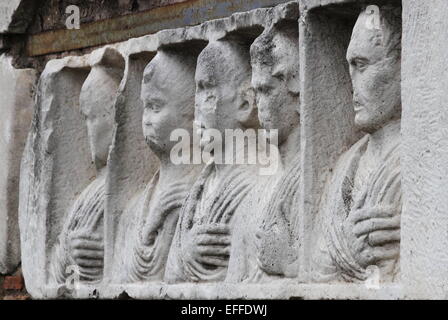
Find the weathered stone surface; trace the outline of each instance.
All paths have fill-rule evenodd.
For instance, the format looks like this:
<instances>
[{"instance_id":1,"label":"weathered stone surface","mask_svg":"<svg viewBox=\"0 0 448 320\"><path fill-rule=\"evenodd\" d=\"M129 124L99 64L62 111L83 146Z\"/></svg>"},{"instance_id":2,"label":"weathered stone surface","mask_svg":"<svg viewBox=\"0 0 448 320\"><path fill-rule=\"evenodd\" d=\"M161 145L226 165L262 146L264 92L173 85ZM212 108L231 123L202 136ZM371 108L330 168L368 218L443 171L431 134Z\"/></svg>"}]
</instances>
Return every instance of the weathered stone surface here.
<instances>
[{"instance_id":1,"label":"weathered stone surface","mask_svg":"<svg viewBox=\"0 0 448 320\"><path fill-rule=\"evenodd\" d=\"M299 280L306 282L312 281L311 267L312 259L317 241L317 232L312 232L318 224L319 207L321 196L334 165L341 153L361 137L355 130L354 121L354 114L351 90L351 81L346 60L346 54L354 24L359 11L348 19L322 9L318 11L307 10L306 3L301 2L301 16L299 28L300 33L301 107L302 141L307 141L302 146L302 163L303 169L300 190L302 197L300 209L302 213L300 231L303 236L303 242L300 248L300 269Z\"/></svg>"},{"instance_id":2,"label":"weathered stone surface","mask_svg":"<svg viewBox=\"0 0 448 320\"><path fill-rule=\"evenodd\" d=\"M157 82L189 84L192 94L196 93L196 107L200 109L200 97L193 80L182 80L186 76L193 77L197 56L210 40L209 49L203 50L204 60L196 67L206 78L219 76L223 72L208 74L210 67L228 56L218 54L221 50L234 52L243 66L235 65L244 82L223 81L234 86L235 97L253 97L247 102L255 108L251 79L249 46L265 27L288 20L297 35L298 6L293 3L273 9L261 9L235 15L227 19L213 21L191 28L170 30L102 49L84 57L70 57L50 62L41 76L35 118L22 165L22 187L21 218L24 253L24 273L29 291L36 297L48 297L70 293L70 265L80 265L80 281L86 288L134 283L144 289L143 280L177 282L195 280L186 275L185 270L175 271L183 264L182 260L194 252L184 239L189 238L196 240L200 238L187 236L184 229L189 230L191 226L187 219L196 208L189 200L180 211L188 190L202 189L200 180L207 178L212 167L208 166L193 188L181 189L195 181L201 166L185 166L185 183L176 180L170 187L171 175L182 176L182 168L177 174L169 161L170 145L167 141L170 130L185 128L177 118L174 110L167 114L167 122L155 123L154 115L143 113L141 97L145 106L154 104L154 90L161 90L157 97L181 106L190 104L190 116L183 121L191 127L193 120L194 94L188 102L175 100L175 92L188 90L182 87L159 89ZM86 145L87 139L78 109L105 96L97 92L93 95L82 94L90 84L95 85L101 80L92 81L97 61L114 61L109 52L122 56L127 66L120 86L115 89L102 86L114 98L115 127L109 155L97 156L93 143L89 153ZM104 261L99 247L92 243L94 234L78 235L70 225L78 229L84 214L82 203L88 204L90 196L100 201L102 197L87 186L95 174L86 156L90 153L96 155L92 158L97 168L106 165L104 178L105 202L104 221ZM214 178L225 182L216 193L216 199L209 204L230 202L229 213L204 211L201 215L220 216L224 223L229 223L235 209L244 198L243 184L249 192L251 183L239 182L233 186L232 180L241 180L241 173L246 172L249 180L255 169L229 166L222 174L231 174L224 179ZM227 123L226 129L248 128L250 123L256 124L256 109L247 109L232 121L227 109L241 107L225 102L220 109L215 109L217 120L205 124L206 128L213 128L215 121ZM93 201L86 209L85 217L103 213ZM189 59L194 60L193 68L182 77L182 68L187 68ZM228 267L221 267L217 280L224 280ZM46 220L47 234L32 232L43 227ZM296 87L293 91L298 94L298 75L294 74ZM179 197L173 199L172 190L178 189ZM227 101L228 95L224 94L216 101ZM179 224L172 208L180 212ZM238 127L229 126L233 121L242 122ZM103 282L99 284L89 284L87 279ZM240 193L226 194L233 187ZM200 124L201 120L196 113L194 121ZM202 281L211 281L213 277L205 276ZM146 120L152 129L146 133ZM181 68L163 73L177 65ZM160 163L159 173L151 179ZM208 57L214 57L218 60L210 62ZM139 128L143 118L143 133ZM151 150L145 146L145 136ZM95 277L100 271L105 277ZM293 99L292 111L297 108ZM66 150L67 140L72 147ZM86 250L95 247L96 253ZM31 251L40 253L31 257ZM142 70L150 61L146 72ZM156 140L159 135L166 140ZM171 74L177 78L165 78ZM241 100L244 107L247 100ZM237 89L243 84L244 90ZM73 239L68 235L74 232ZM97 263L92 256L98 257Z\"/></svg>"},{"instance_id":3,"label":"weathered stone surface","mask_svg":"<svg viewBox=\"0 0 448 320\"><path fill-rule=\"evenodd\" d=\"M110 201L125 209L119 221L114 221L116 231L112 264L112 271L109 275L113 283L137 283L143 281L160 281L164 279L168 255L177 224L180 209L190 189L201 169L201 166L189 165L173 166L170 160L170 153L175 143L169 140L172 130L181 129L193 134L194 107L196 55L191 55L161 50L147 66L144 71L141 83L141 98L144 104L137 109L142 114L139 118L143 132L133 138L146 141L153 156L149 161L141 154L143 160L147 161L146 168L137 167L141 172L137 181L116 179L119 175L110 170L111 177L114 181L114 192L119 188L137 190L127 202L119 204L112 193ZM125 141L116 141L116 144L125 147L129 141L125 135L119 137L117 133L117 138L126 139ZM143 181L144 173L153 171L153 177ZM116 147L114 155L119 155L121 150ZM158 170L154 173L154 166L160 162ZM127 157L121 153L120 161ZM142 183L147 184L139 191Z\"/></svg>"},{"instance_id":4,"label":"weathered stone surface","mask_svg":"<svg viewBox=\"0 0 448 320\"><path fill-rule=\"evenodd\" d=\"M4 33L4 32L8 31L9 27L13 19L13 15L19 6L21 2L21 0L16 0L10 1L6 0L2 0L0 3L0 33Z\"/></svg>"},{"instance_id":5,"label":"weathered stone surface","mask_svg":"<svg viewBox=\"0 0 448 320\"><path fill-rule=\"evenodd\" d=\"M27 133L31 122L33 106L32 100L36 75L34 71L29 69L15 70L11 64L12 58L1 54L0 59L0 86L2 101L2 120L0 126L1 130L0 149L0 161L1 165L0 182L0 274L7 274L15 270L20 262L20 248L18 218L18 210L19 200L17 195L19 188L19 177L20 161L24 147Z\"/></svg>"},{"instance_id":6,"label":"weathered stone surface","mask_svg":"<svg viewBox=\"0 0 448 320\"><path fill-rule=\"evenodd\" d=\"M103 216L105 172L108 151L114 130L113 123L116 89L118 88L124 67L124 61L120 54L110 49L104 49L87 58L51 62L41 76L34 118L28 139L26 154L22 160L21 185L21 233L23 253L23 271L27 284L28 291L34 296L41 296L45 289L44 284L64 282L70 272L70 266L76 265L70 261L83 260L84 249L92 248L92 241L99 247L103 246ZM80 280L95 280L102 277L102 267L99 273L81 276ZM94 89L99 82L104 90L98 92ZM35 232L42 228L48 233ZM80 253L79 257L72 255L75 251ZM53 170L62 173L55 175ZM97 261L91 263L98 267Z\"/></svg>"},{"instance_id":7,"label":"weathered stone surface","mask_svg":"<svg viewBox=\"0 0 448 320\"><path fill-rule=\"evenodd\" d=\"M371 268L377 268L381 281L390 281L398 278L399 264L400 217L402 204L400 158L401 84L401 16L395 14L396 7L382 6L379 10L378 28L371 27L371 13L365 10L360 15L356 23L347 52L347 59L352 80L355 117L354 126L367 134L341 156L334 168L333 175L323 195L321 212L322 220L318 223L322 226L321 241L327 243L314 249L315 256L320 250L323 254L314 261L318 266L316 272L327 280L364 281L370 276Z\"/></svg>"},{"instance_id":8,"label":"weathered stone surface","mask_svg":"<svg viewBox=\"0 0 448 320\"><path fill-rule=\"evenodd\" d=\"M446 248L447 244L448 180L447 152L448 148L448 122L446 105L447 97L447 75L446 70L447 60L445 39L448 33L446 16L448 5L445 1L435 1L431 3L407 0L403 2L403 55L402 75L403 117L402 127L403 143L402 149L403 177L403 188L404 198L402 220L401 258L402 278L404 288L412 297L421 298L447 299L447 269L448 257Z\"/></svg>"},{"instance_id":9,"label":"weathered stone surface","mask_svg":"<svg viewBox=\"0 0 448 320\"><path fill-rule=\"evenodd\" d=\"M67 17L65 10L69 5L77 5L80 9L81 24L89 23L100 20L107 19L152 9L186 1L187 0L167 0L145 1L140 0L136 1L130 0L106 0L99 1L79 0L50 0L45 2L36 10L37 19L31 27L33 33L60 29L64 28L65 19L61 19L61 17Z\"/></svg>"},{"instance_id":10,"label":"weathered stone surface","mask_svg":"<svg viewBox=\"0 0 448 320\"><path fill-rule=\"evenodd\" d=\"M446 92L442 40L446 30L441 30L448 7L440 2L435 7L415 1L305 0L246 12L191 27L167 30L105 47L83 56L71 56L49 62L40 78L33 123L22 162L20 193L20 219L23 272L28 290L34 298L114 298L124 295L141 299L336 298L359 299L446 298L446 221L447 121L442 107ZM225 153L225 160L247 159L269 149L272 157L265 163L222 163L221 153ZM234 149L233 138L226 135L229 130L248 131L246 139ZM266 163L277 165L267 176L260 173ZM418 24L420 17L426 17L433 22ZM194 162L196 147L200 153L199 162ZM263 136L271 145L261 145ZM425 43L433 50L427 53Z\"/></svg>"},{"instance_id":11,"label":"weathered stone surface","mask_svg":"<svg viewBox=\"0 0 448 320\"><path fill-rule=\"evenodd\" d=\"M299 104L300 88L299 65L299 40L297 24L294 18L287 23L271 25L255 40L251 47L252 85L257 99L258 117L263 128L267 130L278 130L278 143L280 162L278 170L271 176L259 178L256 185L241 206L240 214L236 217L235 230L233 230L232 247L226 281L237 283L262 283L287 277L294 278L298 276L298 249L300 242L298 233L299 219L299 187L301 172L300 149L300 123ZM279 77L284 81L278 81Z\"/></svg>"},{"instance_id":12,"label":"weathered stone surface","mask_svg":"<svg viewBox=\"0 0 448 320\"><path fill-rule=\"evenodd\" d=\"M30 23L34 17L34 11L38 2L33 0L0 0L0 34L5 33L12 33L16 34L25 33Z\"/></svg>"}]
</instances>

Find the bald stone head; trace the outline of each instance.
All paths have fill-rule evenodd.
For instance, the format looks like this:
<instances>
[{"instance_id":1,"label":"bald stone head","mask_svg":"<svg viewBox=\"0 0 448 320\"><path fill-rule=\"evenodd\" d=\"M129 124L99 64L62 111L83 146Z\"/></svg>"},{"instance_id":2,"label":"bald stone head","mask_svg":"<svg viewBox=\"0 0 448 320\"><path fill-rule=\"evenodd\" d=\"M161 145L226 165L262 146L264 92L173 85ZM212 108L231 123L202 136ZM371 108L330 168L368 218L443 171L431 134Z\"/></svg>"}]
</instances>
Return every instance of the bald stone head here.
<instances>
[{"instance_id":1,"label":"bald stone head","mask_svg":"<svg viewBox=\"0 0 448 320\"><path fill-rule=\"evenodd\" d=\"M397 13L397 9L390 7L381 7L379 11L371 10L364 10L359 16L355 26L347 53L347 60L349 64L353 87L355 116L355 124L364 131L372 133L384 126L392 119L401 118L401 18Z\"/></svg>"},{"instance_id":2,"label":"bald stone head","mask_svg":"<svg viewBox=\"0 0 448 320\"><path fill-rule=\"evenodd\" d=\"M257 113L255 103L254 93L251 87L251 70L249 52L249 48L234 41L218 41L209 43L199 56L196 71L196 120L204 129L217 129L224 135L225 129L254 128L258 127Z\"/></svg>"},{"instance_id":3,"label":"bald stone head","mask_svg":"<svg viewBox=\"0 0 448 320\"><path fill-rule=\"evenodd\" d=\"M294 28L284 28L281 30L274 28L268 29L259 36L254 42L251 47L252 75L252 84L256 94L256 99L258 110L258 115L263 128L268 129L277 129L279 134L279 142L280 144L287 139L291 131L299 125L300 120L298 111L299 109L299 95L300 91L299 72L299 54L298 33L297 26Z\"/></svg>"},{"instance_id":4,"label":"bald stone head","mask_svg":"<svg viewBox=\"0 0 448 320\"><path fill-rule=\"evenodd\" d=\"M193 128L194 110L195 84L194 79L196 63L194 57L173 52L165 51L159 51L153 60L145 68L142 85L141 98L144 108L142 124L143 132L146 141L150 148L161 158L168 156L176 141L170 141L171 132L177 129L184 129L192 133Z\"/></svg>"},{"instance_id":5,"label":"bald stone head","mask_svg":"<svg viewBox=\"0 0 448 320\"><path fill-rule=\"evenodd\" d=\"M114 127L115 105L115 100L122 75L122 70L100 65L95 65L92 69L82 87L80 95L80 102L81 112L84 116L86 120L89 143L91 151L92 159L98 169L106 165L108 156L109 148L112 142Z\"/></svg>"}]
</instances>

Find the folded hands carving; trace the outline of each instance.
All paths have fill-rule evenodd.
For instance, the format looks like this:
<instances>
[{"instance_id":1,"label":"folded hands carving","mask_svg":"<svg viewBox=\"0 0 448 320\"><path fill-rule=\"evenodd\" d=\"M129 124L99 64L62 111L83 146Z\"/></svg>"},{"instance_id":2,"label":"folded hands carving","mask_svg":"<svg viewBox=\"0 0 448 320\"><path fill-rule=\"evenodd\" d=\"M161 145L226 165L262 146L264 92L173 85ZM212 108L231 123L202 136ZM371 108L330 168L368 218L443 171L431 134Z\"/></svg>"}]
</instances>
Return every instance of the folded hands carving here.
<instances>
[{"instance_id":1,"label":"folded hands carving","mask_svg":"<svg viewBox=\"0 0 448 320\"><path fill-rule=\"evenodd\" d=\"M105 197L106 167L108 151L112 141L114 126L114 110L115 96L121 79L121 75L123 71L122 66L111 66L102 61L93 66L81 89L80 100L81 112L86 120L87 134L92 160L97 170L97 177L87 187L76 200L71 211L67 215L52 261L52 274L57 283L65 283L67 267L77 265L81 281L92 282L97 282L101 280L103 275L104 255L104 207Z\"/></svg>"},{"instance_id":2,"label":"folded hands carving","mask_svg":"<svg viewBox=\"0 0 448 320\"><path fill-rule=\"evenodd\" d=\"M334 277L350 281L363 280L368 276L368 267L375 266L380 268L382 281L395 280L399 270L401 197L400 142L401 93L400 85L401 33L401 22L394 8L385 6L380 9L380 29L370 28L366 21L371 18L366 10L361 13L355 26L347 54L354 92L353 97L355 116L355 125L368 134L343 154L339 160L323 199L324 228L328 245L328 252L334 264Z\"/></svg>"},{"instance_id":3,"label":"folded hands carving","mask_svg":"<svg viewBox=\"0 0 448 320\"><path fill-rule=\"evenodd\" d=\"M172 49L161 49L144 70L141 93L143 138L160 162L159 170L140 192L125 205L114 235L113 281L120 284L146 281L181 282L266 282L275 279L299 277L299 246L305 245L302 224L303 198L301 184L302 177L300 97L299 36L296 21L268 26L250 45L232 38L212 41L197 55ZM372 30L366 27L367 12L363 11L357 20L347 53L347 57L353 88L354 125L367 134L340 156L325 187L315 230L321 248L313 247L314 274L326 280L351 281L366 280L368 267L375 265L381 269L382 279L395 280L399 271L401 207L400 132L401 102L400 96L401 22L389 7L381 7L381 28ZM51 273L57 283L64 283L67 277L66 266L78 265L82 282L99 282L103 277L105 247L104 224L108 156L114 135L115 117L114 103L123 72L120 68L100 64L92 67L81 91L80 104L86 120L90 149L97 174L75 201L73 208L67 214L51 260ZM224 146L229 145L224 132L229 129L257 129L278 130L278 151L281 163L277 172L271 177L259 177L256 166L222 164L212 161L205 166L185 164L175 165L170 161L170 153L174 145L169 136L173 130L181 128L193 134L193 123L198 123L201 129L214 129L222 133ZM209 137L202 135L201 147L207 144Z\"/></svg>"}]
</instances>

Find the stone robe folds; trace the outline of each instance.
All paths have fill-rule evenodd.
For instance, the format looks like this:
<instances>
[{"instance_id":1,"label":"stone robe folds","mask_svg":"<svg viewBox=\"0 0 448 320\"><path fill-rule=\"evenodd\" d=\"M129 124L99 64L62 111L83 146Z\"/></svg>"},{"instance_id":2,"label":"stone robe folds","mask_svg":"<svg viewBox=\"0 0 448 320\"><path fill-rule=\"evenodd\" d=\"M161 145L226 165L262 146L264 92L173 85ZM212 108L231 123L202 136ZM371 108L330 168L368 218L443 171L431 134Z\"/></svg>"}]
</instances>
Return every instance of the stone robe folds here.
<instances>
[{"instance_id":1,"label":"stone robe folds","mask_svg":"<svg viewBox=\"0 0 448 320\"><path fill-rule=\"evenodd\" d=\"M267 282L285 277L297 277L298 250L299 240L298 236L299 200L299 186L301 170L300 157L296 157L292 163L278 175L273 176L259 177L259 182L244 202L236 218L234 234L232 240L232 248L228 274L226 280L227 282L236 283L240 282L255 283ZM266 237L264 241L258 237L257 233L262 237ZM268 267L264 262L271 262ZM261 255L263 262L259 260Z\"/></svg>"},{"instance_id":2,"label":"stone robe folds","mask_svg":"<svg viewBox=\"0 0 448 320\"><path fill-rule=\"evenodd\" d=\"M105 189L105 175L101 175L90 184L81 194L75 202L72 210L66 218L58 243L53 253L51 265L51 273L56 283L64 283L69 275L66 270L68 266L74 266L76 263L71 255L69 244L69 238L72 233L78 231L82 231L82 234L90 236L90 240L96 241L102 245L104 236L103 231L104 211ZM94 276L84 274L81 270L79 279L88 282L95 282L102 279L102 275Z\"/></svg>"},{"instance_id":3,"label":"stone robe folds","mask_svg":"<svg viewBox=\"0 0 448 320\"><path fill-rule=\"evenodd\" d=\"M369 170L369 175L362 179L362 183L356 188L355 179L362 157L365 152L370 139L369 134L359 141L347 152L340 159L335 169L331 180L324 195L322 211L323 215L323 231L324 237L320 237L318 255L313 260L315 280L319 282L338 281L364 281L369 275L368 268L361 266L349 249L348 242L342 230L343 222L350 214L354 204L363 199L364 207L386 206L391 207L399 214L402 206L400 165L399 136L391 137L384 148L385 152L382 161ZM392 281L398 273L399 265L399 255L396 259L388 260L378 266L383 280L390 277Z\"/></svg>"},{"instance_id":4,"label":"stone robe folds","mask_svg":"<svg viewBox=\"0 0 448 320\"><path fill-rule=\"evenodd\" d=\"M232 231L233 225L233 216L238 207L254 185L257 166L249 166L245 165L235 166L228 166L224 168L225 172L221 172L222 176L216 177L215 163L211 162L204 168L192 189L181 211L175 237L172 244L166 270L165 279L168 283L183 282L191 282L224 281L227 271L227 267L210 267L191 260L184 245L189 233L194 225L210 224L214 223L221 224L227 224ZM211 189L213 183L215 187Z\"/></svg>"},{"instance_id":5,"label":"stone robe folds","mask_svg":"<svg viewBox=\"0 0 448 320\"><path fill-rule=\"evenodd\" d=\"M135 199L124 213L121 220L116 241L115 266L114 275L118 275L116 279L121 283L131 283L141 281L162 281L165 269L168 254L175 231L178 220L179 212L180 208L168 212L164 221L159 221L159 228L155 239L151 245L145 244L142 238L142 230L149 215L156 210L164 210L164 208L158 208L154 206L151 213L152 206L157 199L153 199L154 192L156 187L159 182L159 173L156 173L142 194ZM179 180L179 184L192 182L197 174L197 170L194 170L187 175Z\"/></svg>"}]
</instances>

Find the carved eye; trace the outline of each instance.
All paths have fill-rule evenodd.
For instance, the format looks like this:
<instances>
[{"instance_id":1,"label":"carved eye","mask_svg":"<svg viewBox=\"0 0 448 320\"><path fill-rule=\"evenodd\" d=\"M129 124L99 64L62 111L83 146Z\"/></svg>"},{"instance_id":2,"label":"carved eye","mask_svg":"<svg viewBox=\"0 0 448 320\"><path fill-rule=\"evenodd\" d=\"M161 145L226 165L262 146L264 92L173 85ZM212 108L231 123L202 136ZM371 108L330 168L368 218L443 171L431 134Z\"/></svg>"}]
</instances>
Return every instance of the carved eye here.
<instances>
[{"instance_id":1,"label":"carved eye","mask_svg":"<svg viewBox=\"0 0 448 320\"><path fill-rule=\"evenodd\" d=\"M147 102L145 105L145 109L150 110L155 113L156 113L160 112L161 108L158 104Z\"/></svg>"},{"instance_id":2,"label":"carved eye","mask_svg":"<svg viewBox=\"0 0 448 320\"><path fill-rule=\"evenodd\" d=\"M361 71L364 71L368 65L368 61L365 59L358 58L351 60L351 65Z\"/></svg>"},{"instance_id":3,"label":"carved eye","mask_svg":"<svg viewBox=\"0 0 448 320\"><path fill-rule=\"evenodd\" d=\"M157 104L152 104L151 103L150 108L154 113L157 113L161 111L161 107Z\"/></svg>"},{"instance_id":4,"label":"carved eye","mask_svg":"<svg viewBox=\"0 0 448 320\"><path fill-rule=\"evenodd\" d=\"M274 74L274 77L280 81L283 82L285 80L285 76L283 74L279 73L280 74Z\"/></svg>"}]
</instances>

